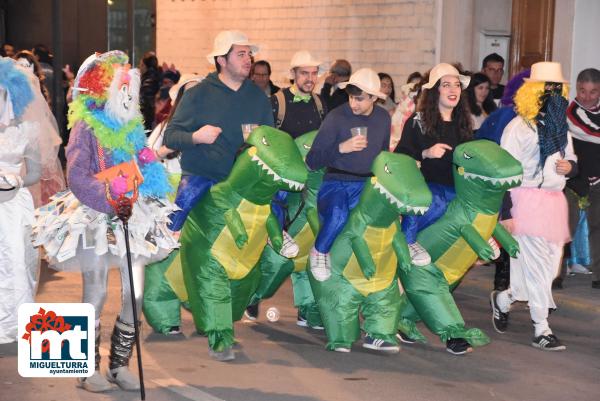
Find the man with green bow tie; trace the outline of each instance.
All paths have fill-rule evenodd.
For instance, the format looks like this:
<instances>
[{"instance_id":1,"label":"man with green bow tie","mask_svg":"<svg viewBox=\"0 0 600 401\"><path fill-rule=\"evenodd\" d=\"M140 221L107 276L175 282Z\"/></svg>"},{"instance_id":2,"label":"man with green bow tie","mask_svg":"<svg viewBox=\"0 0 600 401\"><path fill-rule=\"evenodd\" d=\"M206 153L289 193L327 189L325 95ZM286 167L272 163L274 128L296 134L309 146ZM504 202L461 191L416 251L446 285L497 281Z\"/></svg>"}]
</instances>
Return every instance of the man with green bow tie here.
<instances>
[{"instance_id":1,"label":"man with green bow tie","mask_svg":"<svg viewBox=\"0 0 600 401\"><path fill-rule=\"evenodd\" d=\"M273 112L276 123L276 127L288 133L295 138L305 133L319 128L326 113L323 102L318 94L313 93L317 81L318 75L324 71L322 62L314 59L308 51L302 50L295 53L290 64L290 77L294 83L291 87L283 89L271 97Z\"/></svg>"}]
</instances>

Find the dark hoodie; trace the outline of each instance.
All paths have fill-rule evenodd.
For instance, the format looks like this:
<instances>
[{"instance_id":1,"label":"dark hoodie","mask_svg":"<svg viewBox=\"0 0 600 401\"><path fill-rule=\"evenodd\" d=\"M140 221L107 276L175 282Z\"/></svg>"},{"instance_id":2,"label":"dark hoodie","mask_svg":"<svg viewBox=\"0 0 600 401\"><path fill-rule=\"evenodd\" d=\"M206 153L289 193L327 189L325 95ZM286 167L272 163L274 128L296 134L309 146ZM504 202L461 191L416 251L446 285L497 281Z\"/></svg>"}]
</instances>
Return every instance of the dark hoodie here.
<instances>
[{"instance_id":1,"label":"dark hoodie","mask_svg":"<svg viewBox=\"0 0 600 401\"><path fill-rule=\"evenodd\" d=\"M231 170L237 150L243 145L243 139L241 125L247 123L274 126L273 117L269 100L255 84L246 79L237 91L232 90L219 80L216 72L208 75L201 83L186 91L172 118L165 131L164 140L165 146L182 152L181 163L183 174L195 175L218 181L225 179ZM204 125L213 125L222 129L221 133L213 144L203 144L195 145L192 140L192 134Z\"/></svg>"}]
</instances>

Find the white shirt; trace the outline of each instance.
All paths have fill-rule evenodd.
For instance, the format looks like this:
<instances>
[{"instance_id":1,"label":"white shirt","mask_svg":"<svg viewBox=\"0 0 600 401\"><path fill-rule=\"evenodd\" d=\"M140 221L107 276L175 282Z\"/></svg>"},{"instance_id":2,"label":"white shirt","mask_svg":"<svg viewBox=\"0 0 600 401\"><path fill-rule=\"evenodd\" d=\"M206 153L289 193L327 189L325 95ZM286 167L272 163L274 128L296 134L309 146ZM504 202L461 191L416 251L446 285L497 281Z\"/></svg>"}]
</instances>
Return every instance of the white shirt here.
<instances>
[{"instance_id":1,"label":"white shirt","mask_svg":"<svg viewBox=\"0 0 600 401\"><path fill-rule=\"evenodd\" d=\"M540 153L537 129L535 125L530 128L522 117L517 116L505 127L501 140L501 146L505 149L522 164L524 173L522 187L537 188L539 187L543 189L561 191L566 184L567 176L556 174L556 161L562 158L559 151L547 157L543 170L537 172L540 159ZM568 136L564 159L577 162L577 156L574 154L571 135L567 134Z\"/></svg>"}]
</instances>

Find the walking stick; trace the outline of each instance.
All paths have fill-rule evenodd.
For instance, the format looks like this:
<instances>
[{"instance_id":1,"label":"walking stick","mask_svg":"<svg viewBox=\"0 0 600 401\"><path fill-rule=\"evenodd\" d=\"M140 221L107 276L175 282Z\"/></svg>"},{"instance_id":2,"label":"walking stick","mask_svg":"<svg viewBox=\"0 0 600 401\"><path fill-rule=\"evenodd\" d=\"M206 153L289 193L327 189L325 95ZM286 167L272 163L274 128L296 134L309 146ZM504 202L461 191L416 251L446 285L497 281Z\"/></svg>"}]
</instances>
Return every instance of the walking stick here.
<instances>
[{"instance_id":1,"label":"walking stick","mask_svg":"<svg viewBox=\"0 0 600 401\"><path fill-rule=\"evenodd\" d=\"M108 181L106 181L106 196L109 203L116 213L118 218L122 221L124 231L127 263L134 320L134 331L138 366L138 370L140 382L140 392L141 400L145 401L145 389L143 375L143 371L141 349L139 338L139 322L138 318L134 287L131 254L129 239L128 221L132 214L133 204L137 201L138 195L138 180L135 176L133 194L132 198L125 197L125 194L120 194L116 201L114 200L110 192L110 187Z\"/></svg>"}]
</instances>

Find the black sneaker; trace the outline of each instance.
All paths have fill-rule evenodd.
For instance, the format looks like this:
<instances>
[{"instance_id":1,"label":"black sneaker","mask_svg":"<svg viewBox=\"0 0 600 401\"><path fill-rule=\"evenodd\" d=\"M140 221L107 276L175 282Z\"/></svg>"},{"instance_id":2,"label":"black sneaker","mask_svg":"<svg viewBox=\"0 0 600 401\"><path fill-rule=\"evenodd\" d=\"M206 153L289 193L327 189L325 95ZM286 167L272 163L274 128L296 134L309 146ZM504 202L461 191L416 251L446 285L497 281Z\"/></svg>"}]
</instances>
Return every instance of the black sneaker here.
<instances>
[{"instance_id":1,"label":"black sneaker","mask_svg":"<svg viewBox=\"0 0 600 401\"><path fill-rule=\"evenodd\" d=\"M182 334L182 332L180 326L174 326L170 327L166 334L169 335L177 335Z\"/></svg>"},{"instance_id":2,"label":"black sneaker","mask_svg":"<svg viewBox=\"0 0 600 401\"><path fill-rule=\"evenodd\" d=\"M297 320L296 324L301 327L308 327L308 323L306 318L302 315L300 311L298 311L297 316Z\"/></svg>"},{"instance_id":3,"label":"black sneaker","mask_svg":"<svg viewBox=\"0 0 600 401\"><path fill-rule=\"evenodd\" d=\"M256 321L259 313L259 305L258 303L253 305L249 305L246 309L244 313L244 320L252 322Z\"/></svg>"},{"instance_id":4,"label":"black sneaker","mask_svg":"<svg viewBox=\"0 0 600 401\"><path fill-rule=\"evenodd\" d=\"M531 344L533 347L541 349L547 351L559 351L566 350L566 346L562 344L554 334L547 335L541 335L533 339Z\"/></svg>"},{"instance_id":5,"label":"black sneaker","mask_svg":"<svg viewBox=\"0 0 600 401\"><path fill-rule=\"evenodd\" d=\"M407 344L413 344L417 342L416 340L411 338L399 330L396 335L397 339L401 342Z\"/></svg>"},{"instance_id":6,"label":"black sneaker","mask_svg":"<svg viewBox=\"0 0 600 401\"><path fill-rule=\"evenodd\" d=\"M363 342L363 347L374 350L379 351L391 353L395 353L399 352L400 348L399 346L384 340L374 338L367 334Z\"/></svg>"},{"instance_id":7,"label":"black sneaker","mask_svg":"<svg viewBox=\"0 0 600 401\"><path fill-rule=\"evenodd\" d=\"M496 299L499 292L497 291L492 291L490 295L490 304L492 308L492 320L493 326L496 332L501 333L505 333L508 325L509 312L502 312L497 305Z\"/></svg>"},{"instance_id":8,"label":"black sneaker","mask_svg":"<svg viewBox=\"0 0 600 401\"><path fill-rule=\"evenodd\" d=\"M462 355L472 351L472 347L465 339L461 338L450 338L446 343L446 351L454 355Z\"/></svg>"}]
</instances>

